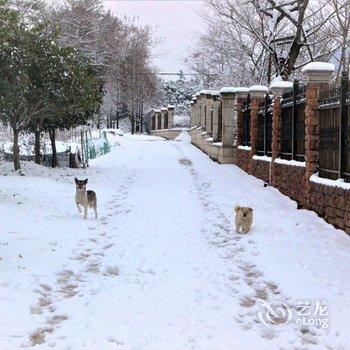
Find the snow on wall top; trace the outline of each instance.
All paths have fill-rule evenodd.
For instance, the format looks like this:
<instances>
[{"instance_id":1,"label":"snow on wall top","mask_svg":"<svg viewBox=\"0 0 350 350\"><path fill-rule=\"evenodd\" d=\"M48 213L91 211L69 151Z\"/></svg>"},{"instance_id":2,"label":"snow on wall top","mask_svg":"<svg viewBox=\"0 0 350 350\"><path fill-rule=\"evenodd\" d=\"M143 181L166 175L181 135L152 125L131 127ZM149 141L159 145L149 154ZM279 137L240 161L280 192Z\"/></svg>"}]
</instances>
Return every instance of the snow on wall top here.
<instances>
[{"instance_id":1,"label":"snow on wall top","mask_svg":"<svg viewBox=\"0 0 350 350\"><path fill-rule=\"evenodd\" d=\"M334 64L325 62L312 62L310 63L309 63L302 68L302 71L303 73L315 71L318 72L334 72L335 68Z\"/></svg>"},{"instance_id":2,"label":"snow on wall top","mask_svg":"<svg viewBox=\"0 0 350 350\"><path fill-rule=\"evenodd\" d=\"M221 93L234 93L236 92L236 88L234 87L225 87L221 89L220 92Z\"/></svg>"},{"instance_id":3,"label":"snow on wall top","mask_svg":"<svg viewBox=\"0 0 350 350\"><path fill-rule=\"evenodd\" d=\"M161 110L162 111L166 111L169 110L165 107L162 107Z\"/></svg>"},{"instance_id":4,"label":"snow on wall top","mask_svg":"<svg viewBox=\"0 0 350 350\"><path fill-rule=\"evenodd\" d=\"M249 93L249 88L245 87L237 87L236 89L235 87L235 92L238 93Z\"/></svg>"},{"instance_id":5,"label":"snow on wall top","mask_svg":"<svg viewBox=\"0 0 350 350\"><path fill-rule=\"evenodd\" d=\"M174 105L170 105L170 103L167 107L167 109L175 109L175 106Z\"/></svg>"},{"instance_id":6,"label":"snow on wall top","mask_svg":"<svg viewBox=\"0 0 350 350\"><path fill-rule=\"evenodd\" d=\"M220 96L220 92L218 91L212 91L211 96Z\"/></svg>"},{"instance_id":7,"label":"snow on wall top","mask_svg":"<svg viewBox=\"0 0 350 350\"><path fill-rule=\"evenodd\" d=\"M279 88L293 88L293 82L288 81L274 80L270 85L270 89Z\"/></svg>"},{"instance_id":8,"label":"snow on wall top","mask_svg":"<svg viewBox=\"0 0 350 350\"><path fill-rule=\"evenodd\" d=\"M155 108L154 113L160 113L162 111L158 109L156 109Z\"/></svg>"},{"instance_id":9,"label":"snow on wall top","mask_svg":"<svg viewBox=\"0 0 350 350\"><path fill-rule=\"evenodd\" d=\"M319 177L318 173L314 173L316 174L311 175L310 180L312 182L320 184L327 186L336 187L341 188L345 190L350 190L350 184L345 182L344 181L343 179L333 180Z\"/></svg>"},{"instance_id":10,"label":"snow on wall top","mask_svg":"<svg viewBox=\"0 0 350 350\"><path fill-rule=\"evenodd\" d=\"M199 94L201 94L210 95L212 92L212 90L201 90Z\"/></svg>"},{"instance_id":11,"label":"snow on wall top","mask_svg":"<svg viewBox=\"0 0 350 350\"><path fill-rule=\"evenodd\" d=\"M262 85L254 85L250 87L249 91L262 92L268 93L266 92L268 92L268 88L266 86Z\"/></svg>"}]
</instances>

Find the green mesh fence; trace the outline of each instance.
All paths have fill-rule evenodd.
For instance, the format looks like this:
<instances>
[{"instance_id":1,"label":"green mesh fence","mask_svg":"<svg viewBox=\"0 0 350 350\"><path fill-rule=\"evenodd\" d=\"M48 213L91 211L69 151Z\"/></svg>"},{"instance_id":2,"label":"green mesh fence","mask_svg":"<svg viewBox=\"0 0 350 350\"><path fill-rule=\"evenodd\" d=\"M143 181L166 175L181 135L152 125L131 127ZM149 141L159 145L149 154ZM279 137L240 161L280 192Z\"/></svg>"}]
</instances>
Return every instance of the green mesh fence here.
<instances>
[{"instance_id":1,"label":"green mesh fence","mask_svg":"<svg viewBox=\"0 0 350 350\"><path fill-rule=\"evenodd\" d=\"M109 153L111 149L111 147L107 139L107 134L106 132L102 132L102 137L99 139L95 139L86 137L85 142L85 155L87 160L92 159L94 159L99 156Z\"/></svg>"}]
</instances>

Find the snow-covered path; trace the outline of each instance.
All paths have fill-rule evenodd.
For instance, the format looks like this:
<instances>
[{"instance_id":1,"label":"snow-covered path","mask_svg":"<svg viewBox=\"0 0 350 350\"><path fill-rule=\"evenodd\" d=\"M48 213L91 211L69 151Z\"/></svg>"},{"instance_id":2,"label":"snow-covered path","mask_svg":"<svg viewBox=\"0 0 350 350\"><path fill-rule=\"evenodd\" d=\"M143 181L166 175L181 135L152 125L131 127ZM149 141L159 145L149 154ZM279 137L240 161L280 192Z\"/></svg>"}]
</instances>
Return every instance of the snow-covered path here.
<instances>
[{"instance_id":1,"label":"snow-covered path","mask_svg":"<svg viewBox=\"0 0 350 350\"><path fill-rule=\"evenodd\" d=\"M344 233L331 227L313 213L296 209L296 204L272 188L264 188L261 181L249 176L234 166L221 166L211 161L188 142L184 134L181 141L164 141L158 138L141 136L117 138L120 143L110 154L94 161L89 169L78 171L79 178L89 177L89 188L96 190L99 204L99 219L82 220L75 207L73 181L77 173L72 170L50 170L26 164L28 176L15 176L1 168L9 175L0 178L1 259L0 302L0 320L0 348L5 350L25 347L67 349L241 349L349 349L349 285L350 241ZM264 300L277 307L283 304L296 314L299 302L323 302L329 307L328 328L301 325L292 320L269 327L265 325ZM254 207L255 221L252 232L245 236L234 234L232 209L237 202Z\"/></svg>"}]
</instances>

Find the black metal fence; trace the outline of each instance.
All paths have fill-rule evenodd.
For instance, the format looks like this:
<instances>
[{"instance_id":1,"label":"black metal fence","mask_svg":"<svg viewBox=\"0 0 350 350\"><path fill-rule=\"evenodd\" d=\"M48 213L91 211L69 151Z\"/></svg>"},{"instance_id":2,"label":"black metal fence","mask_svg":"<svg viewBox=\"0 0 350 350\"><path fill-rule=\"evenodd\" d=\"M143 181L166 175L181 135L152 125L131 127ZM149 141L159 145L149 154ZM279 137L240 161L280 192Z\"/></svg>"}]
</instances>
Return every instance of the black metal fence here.
<instances>
[{"instance_id":1,"label":"black metal fence","mask_svg":"<svg viewBox=\"0 0 350 350\"><path fill-rule=\"evenodd\" d=\"M320 148L319 171L319 176L335 180L342 179L350 183L350 109L349 78L347 74L343 72L341 86L320 92L319 101L320 129Z\"/></svg>"},{"instance_id":2,"label":"black metal fence","mask_svg":"<svg viewBox=\"0 0 350 350\"><path fill-rule=\"evenodd\" d=\"M222 107L221 102L219 107L218 114L218 129L217 142L222 142L222 128L223 130L222 123L223 123L222 120Z\"/></svg>"},{"instance_id":3,"label":"black metal fence","mask_svg":"<svg viewBox=\"0 0 350 350\"><path fill-rule=\"evenodd\" d=\"M250 128L251 116L251 99L249 94L248 94L246 103L245 101L243 105L243 146L250 146L251 144Z\"/></svg>"},{"instance_id":4,"label":"black metal fence","mask_svg":"<svg viewBox=\"0 0 350 350\"><path fill-rule=\"evenodd\" d=\"M209 136L212 137L213 135L213 114L214 112L212 107L210 110L210 125Z\"/></svg>"},{"instance_id":5,"label":"black metal fence","mask_svg":"<svg viewBox=\"0 0 350 350\"><path fill-rule=\"evenodd\" d=\"M306 86L300 86L296 80L293 85L293 89L290 93L284 94L281 105L282 109L281 122L281 159L304 161L305 159L305 113L306 91Z\"/></svg>"},{"instance_id":6,"label":"black metal fence","mask_svg":"<svg viewBox=\"0 0 350 350\"><path fill-rule=\"evenodd\" d=\"M258 113L257 139L257 152L256 150L257 155L267 156L271 156L272 152L272 108L271 99L270 95L266 94L265 99L263 103L260 107Z\"/></svg>"},{"instance_id":7,"label":"black metal fence","mask_svg":"<svg viewBox=\"0 0 350 350\"><path fill-rule=\"evenodd\" d=\"M151 129L154 130L155 130L155 125L156 127L155 121L155 117L153 114L152 118L152 122Z\"/></svg>"},{"instance_id":8,"label":"black metal fence","mask_svg":"<svg viewBox=\"0 0 350 350\"><path fill-rule=\"evenodd\" d=\"M164 129L168 129L168 123L169 125L168 120L168 111L165 111L164 114Z\"/></svg>"}]
</instances>

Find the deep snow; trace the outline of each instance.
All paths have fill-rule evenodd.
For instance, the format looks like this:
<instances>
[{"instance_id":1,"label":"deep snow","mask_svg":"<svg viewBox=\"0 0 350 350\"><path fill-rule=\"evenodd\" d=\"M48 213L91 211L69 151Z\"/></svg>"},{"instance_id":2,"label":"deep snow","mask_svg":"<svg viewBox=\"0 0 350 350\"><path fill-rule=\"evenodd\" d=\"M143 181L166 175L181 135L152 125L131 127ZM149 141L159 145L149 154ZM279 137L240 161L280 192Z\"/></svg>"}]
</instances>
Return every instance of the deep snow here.
<instances>
[{"instance_id":1,"label":"deep snow","mask_svg":"<svg viewBox=\"0 0 350 350\"><path fill-rule=\"evenodd\" d=\"M232 165L218 165L189 143L188 135L184 133L175 141L165 141L157 137L127 135L116 138L118 145L107 155L94 160L87 170L60 169L51 170L25 162L20 176L10 170L11 164L0 164L0 211L0 269L0 350L9 350L36 345L36 349L195 349L238 349L242 350L305 349L349 349L350 340L349 301L350 287L349 283L350 241L344 232L333 228L312 212L297 209L296 203ZM328 306L329 328L301 326L293 320L276 325L264 325L258 315L264 315L264 300L276 306L283 305L295 313L299 302L309 301L314 305L320 300ZM92 212L85 222L74 205L74 176L89 179L88 187L98 192L99 219L94 221ZM254 207L255 218L252 231L247 236L233 233L233 206L238 203Z\"/></svg>"}]
</instances>

